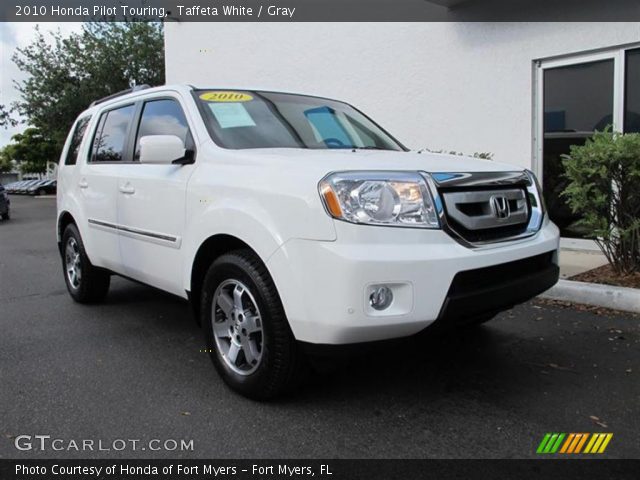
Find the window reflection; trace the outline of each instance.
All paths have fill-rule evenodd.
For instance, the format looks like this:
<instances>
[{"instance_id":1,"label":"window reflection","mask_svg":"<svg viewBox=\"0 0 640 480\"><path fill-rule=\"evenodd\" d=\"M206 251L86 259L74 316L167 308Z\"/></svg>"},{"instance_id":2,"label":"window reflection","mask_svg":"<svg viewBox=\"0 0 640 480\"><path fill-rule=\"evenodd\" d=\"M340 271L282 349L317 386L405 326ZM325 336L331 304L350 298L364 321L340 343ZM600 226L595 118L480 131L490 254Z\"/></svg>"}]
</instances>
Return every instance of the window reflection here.
<instances>
[{"instance_id":1,"label":"window reflection","mask_svg":"<svg viewBox=\"0 0 640 480\"><path fill-rule=\"evenodd\" d=\"M602 130L613 123L613 92L614 60L601 61L544 70L544 135L543 158L543 189L550 216L560 229L562 237L584 237L587 233L577 223L581 217L573 214L561 195L567 184L562 163L561 155L570 153L570 145L583 145L595 130Z\"/></svg>"},{"instance_id":2,"label":"window reflection","mask_svg":"<svg viewBox=\"0 0 640 480\"><path fill-rule=\"evenodd\" d=\"M624 128L625 132L640 132L640 49L636 49L627 51L626 56L625 101Z\"/></svg>"}]
</instances>

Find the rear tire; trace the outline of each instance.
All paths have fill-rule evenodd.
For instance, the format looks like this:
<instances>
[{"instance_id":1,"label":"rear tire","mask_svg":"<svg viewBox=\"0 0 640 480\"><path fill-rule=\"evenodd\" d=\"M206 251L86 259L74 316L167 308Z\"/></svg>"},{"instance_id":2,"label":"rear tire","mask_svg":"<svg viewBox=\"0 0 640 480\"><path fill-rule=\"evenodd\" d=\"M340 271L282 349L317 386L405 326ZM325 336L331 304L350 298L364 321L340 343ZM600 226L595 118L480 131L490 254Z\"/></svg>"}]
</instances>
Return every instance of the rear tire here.
<instances>
[{"instance_id":1,"label":"rear tire","mask_svg":"<svg viewBox=\"0 0 640 480\"><path fill-rule=\"evenodd\" d=\"M6 213L1 215L2 220L10 220L10 212L8 212Z\"/></svg>"},{"instance_id":2,"label":"rear tire","mask_svg":"<svg viewBox=\"0 0 640 480\"><path fill-rule=\"evenodd\" d=\"M212 263L203 282L200 313L211 358L216 369L227 385L239 393L252 399L265 400L279 395L293 387L300 375L301 353L290 328L276 288L265 266L251 250L237 250L220 256Z\"/></svg>"},{"instance_id":3,"label":"rear tire","mask_svg":"<svg viewBox=\"0 0 640 480\"><path fill-rule=\"evenodd\" d=\"M97 303L104 299L108 291L110 283L110 273L92 265L87 255L79 232L75 224L70 224L65 229L62 239L62 261L64 278L70 295L77 303Z\"/></svg>"}]
</instances>

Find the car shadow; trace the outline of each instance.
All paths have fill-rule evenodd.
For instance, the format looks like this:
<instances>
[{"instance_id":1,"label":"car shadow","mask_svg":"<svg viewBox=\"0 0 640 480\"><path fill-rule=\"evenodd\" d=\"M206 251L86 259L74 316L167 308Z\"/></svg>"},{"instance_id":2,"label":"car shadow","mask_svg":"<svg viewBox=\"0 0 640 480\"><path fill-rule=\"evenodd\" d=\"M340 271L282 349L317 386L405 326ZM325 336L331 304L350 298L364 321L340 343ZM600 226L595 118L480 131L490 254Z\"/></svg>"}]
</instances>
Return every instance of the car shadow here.
<instances>
[{"instance_id":1,"label":"car shadow","mask_svg":"<svg viewBox=\"0 0 640 480\"><path fill-rule=\"evenodd\" d=\"M446 332L426 333L393 342L385 347L378 348L337 361L333 364L334 370L327 374L316 374L305 381L301 390L285 400L288 402L309 401L316 402L338 396L356 399L377 398L383 390L388 394L411 395L426 401L441 399L445 395L458 395L492 402L502 399L510 389L519 390L521 386L538 384L527 377L537 375L529 365L514 360L512 345L516 340L489 325ZM525 358L527 353L521 352Z\"/></svg>"},{"instance_id":2,"label":"car shadow","mask_svg":"<svg viewBox=\"0 0 640 480\"><path fill-rule=\"evenodd\" d=\"M282 404L320 402L351 397L358 399L379 397L380 392L417 395L421 399L436 399L446 395L458 394L488 401L499 401L509 390L536 389L540 382L539 369L522 360L539 356L538 346L533 342L524 342L515 334L495 326L492 322L487 325L434 333L427 332L331 360L329 372L321 373L310 367L297 389L277 401ZM201 330L195 321L188 302L176 296L133 282L115 277L112 288L105 303L105 307L126 310L128 315L143 318L145 322L153 322L153 328L165 333L178 332L189 340L182 353L186 358L198 354L193 352L204 347ZM210 382L210 378L203 378L202 382ZM553 353L547 350L545 356ZM495 322L500 323L500 316Z\"/></svg>"}]
</instances>

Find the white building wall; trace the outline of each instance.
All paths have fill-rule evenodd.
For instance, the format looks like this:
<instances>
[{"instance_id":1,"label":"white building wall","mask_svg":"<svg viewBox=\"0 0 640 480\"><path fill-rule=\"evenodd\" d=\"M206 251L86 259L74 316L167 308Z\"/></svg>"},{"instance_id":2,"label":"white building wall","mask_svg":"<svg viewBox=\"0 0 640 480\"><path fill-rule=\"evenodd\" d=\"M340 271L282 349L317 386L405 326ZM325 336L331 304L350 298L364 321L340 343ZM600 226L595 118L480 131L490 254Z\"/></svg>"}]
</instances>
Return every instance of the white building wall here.
<instances>
[{"instance_id":1,"label":"white building wall","mask_svg":"<svg viewBox=\"0 0 640 480\"><path fill-rule=\"evenodd\" d=\"M533 60L640 42L640 24L636 23L165 23L167 83L181 82L213 87L256 87L316 94L348 101L367 113L412 149L423 148L453 150L464 152L493 152L495 160L527 166L531 165L533 126Z\"/></svg>"}]
</instances>

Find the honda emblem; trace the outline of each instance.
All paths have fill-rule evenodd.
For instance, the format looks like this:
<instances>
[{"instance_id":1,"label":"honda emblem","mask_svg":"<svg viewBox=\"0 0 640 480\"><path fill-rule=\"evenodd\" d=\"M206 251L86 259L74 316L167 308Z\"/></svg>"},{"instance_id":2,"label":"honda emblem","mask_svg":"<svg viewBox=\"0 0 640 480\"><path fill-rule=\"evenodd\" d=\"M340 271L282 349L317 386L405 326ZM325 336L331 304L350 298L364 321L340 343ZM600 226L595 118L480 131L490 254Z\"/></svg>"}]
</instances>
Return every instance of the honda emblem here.
<instances>
[{"instance_id":1,"label":"honda emblem","mask_svg":"<svg viewBox=\"0 0 640 480\"><path fill-rule=\"evenodd\" d=\"M506 197L501 195L493 195L490 199L491 208L494 214L497 219L502 220L509 218L510 214L510 210L509 203Z\"/></svg>"}]
</instances>

